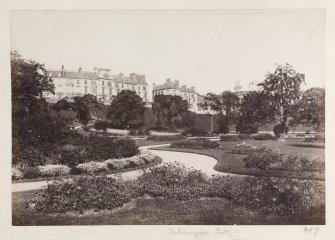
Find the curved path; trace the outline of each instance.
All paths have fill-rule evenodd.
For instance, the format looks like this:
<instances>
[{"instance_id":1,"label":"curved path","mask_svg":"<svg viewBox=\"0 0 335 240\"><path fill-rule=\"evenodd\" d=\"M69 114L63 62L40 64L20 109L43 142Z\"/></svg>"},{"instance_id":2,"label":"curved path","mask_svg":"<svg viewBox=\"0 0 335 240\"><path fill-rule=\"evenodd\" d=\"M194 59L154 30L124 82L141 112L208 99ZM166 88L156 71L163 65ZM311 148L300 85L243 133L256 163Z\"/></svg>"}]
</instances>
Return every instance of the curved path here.
<instances>
[{"instance_id":1,"label":"curved path","mask_svg":"<svg viewBox=\"0 0 335 240\"><path fill-rule=\"evenodd\" d=\"M170 144L164 144L162 145L154 145L141 147L142 149L146 149L162 159L162 163L169 163L178 162L184 164L188 168L193 168L196 170L200 170L209 176L217 175L226 176L233 176L237 174L230 174L221 172L214 170L214 166L216 165L217 161L215 158L203 155L192 153L180 152L170 151L166 151L150 149L156 147L167 146ZM12 184L12 192L24 191L38 189L44 187L52 181L37 181L39 182L34 182L16 183ZM118 178L122 177L122 178L127 180L132 179L136 179L142 172L142 170L135 170L133 171L126 172L115 174L106 175L109 177Z\"/></svg>"}]
</instances>

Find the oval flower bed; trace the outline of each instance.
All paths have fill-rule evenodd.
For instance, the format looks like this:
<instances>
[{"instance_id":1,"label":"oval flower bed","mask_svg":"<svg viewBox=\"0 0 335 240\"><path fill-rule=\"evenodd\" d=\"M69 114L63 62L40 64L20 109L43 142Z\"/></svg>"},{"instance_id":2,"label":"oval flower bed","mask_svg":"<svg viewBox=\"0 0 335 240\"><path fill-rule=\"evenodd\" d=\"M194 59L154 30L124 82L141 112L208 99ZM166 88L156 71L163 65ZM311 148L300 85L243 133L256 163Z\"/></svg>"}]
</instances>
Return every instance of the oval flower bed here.
<instances>
[{"instance_id":1,"label":"oval flower bed","mask_svg":"<svg viewBox=\"0 0 335 240\"><path fill-rule=\"evenodd\" d=\"M93 173L108 172L106 171L120 170L142 166L152 163L156 158L152 153L146 150L141 149L139 154L128 158L113 159L109 159L101 162L92 161L84 163L79 164L71 168L66 165L57 164L51 165L40 166L27 168L25 169L18 166L12 167L12 179L18 180L20 179L42 177L46 177L65 176L71 174Z\"/></svg>"}]
</instances>

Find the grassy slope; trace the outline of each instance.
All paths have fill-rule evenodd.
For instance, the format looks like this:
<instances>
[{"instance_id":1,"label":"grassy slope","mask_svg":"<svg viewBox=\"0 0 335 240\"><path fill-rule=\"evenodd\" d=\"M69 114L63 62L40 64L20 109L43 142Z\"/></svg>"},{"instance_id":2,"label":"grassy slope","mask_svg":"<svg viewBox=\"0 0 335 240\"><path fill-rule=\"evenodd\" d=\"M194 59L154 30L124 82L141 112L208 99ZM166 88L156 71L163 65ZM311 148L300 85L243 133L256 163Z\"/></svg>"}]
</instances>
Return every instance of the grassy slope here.
<instances>
[{"instance_id":1,"label":"grassy slope","mask_svg":"<svg viewBox=\"0 0 335 240\"><path fill-rule=\"evenodd\" d=\"M245 225L262 224L266 225L277 224L302 224L309 225L325 223L324 215L324 207L320 208L313 212L309 212L302 216L280 216L265 214L253 209L249 209L237 204L232 203L224 199L217 199L209 198L186 201L181 201L169 199L150 199L140 198L132 201L121 208L108 211L102 211L98 212L90 211L83 214L76 213L56 214L51 215L36 213L30 208L27 208L29 199L32 199L37 190L24 192L13 193L12 196L13 225L83 225L138 224L154 225L161 224L190 224L195 225L199 224L220 225L228 225L232 224Z\"/></svg>"},{"instance_id":2,"label":"grassy slope","mask_svg":"<svg viewBox=\"0 0 335 240\"><path fill-rule=\"evenodd\" d=\"M159 150L176 151L196 153L207 155L216 158L218 162L214 168L215 170L230 173L258 176L271 177L279 177L303 179L325 180L325 173L318 173L291 171L269 170L264 170L248 168L244 167L244 163L243 158L247 155L234 154L230 154L226 152L228 149L243 141L235 142L220 142L220 149L186 149L165 147L153 148ZM323 147L325 144L306 143L301 139L290 139L283 142L281 142L274 140L259 141L255 140L244 140L245 143L253 144L258 146L262 146L273 149L278 149L280 152L294 155L299 154L309 156L324 162L324 157L325 151Z\"/></svg>"}]
</instances>

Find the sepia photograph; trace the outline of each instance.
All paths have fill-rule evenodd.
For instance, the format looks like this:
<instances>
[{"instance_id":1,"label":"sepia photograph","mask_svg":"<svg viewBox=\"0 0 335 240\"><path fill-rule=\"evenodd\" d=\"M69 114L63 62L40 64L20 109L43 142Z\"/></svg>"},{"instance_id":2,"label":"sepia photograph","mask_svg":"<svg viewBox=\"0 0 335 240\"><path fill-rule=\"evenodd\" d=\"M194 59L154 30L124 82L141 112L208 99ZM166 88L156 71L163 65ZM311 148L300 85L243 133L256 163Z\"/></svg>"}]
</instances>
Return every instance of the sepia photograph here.
<instances>
[{"instance_id":1,"label":"sepia photograph","mask_svg":"<svg viewBox=\"0 0 335 240\"><path fill-rule=\"evenodd\" d=\"M240 240L253 239L254 233L239 232L239 228L280 227L289 231L290 227L299 227L300 238L292 235L292 239L317 239L329 222L329 200L329 168L326 147L326 124L326 101L327 55L327 11L321 8L263 9L186 9L50 9L42 7L38 9L11 9L8 13L9 34L8 67L10 131L10 169L8 175L10 203L10 225L24 236L24 230L40 230L42 226L55 227L67 238L82 239L78 234L60 227L81 227L82 231L92 230L100 233L101 225L112 231L118 226L132 234L137 226L148 235L138 235L139 240L159 235L159 230L153 234L154 227L163 227L162 233L170 239L217 239ZM85 239L99 238L97 234L88 234Z\"/></svg>"}]
</instances>

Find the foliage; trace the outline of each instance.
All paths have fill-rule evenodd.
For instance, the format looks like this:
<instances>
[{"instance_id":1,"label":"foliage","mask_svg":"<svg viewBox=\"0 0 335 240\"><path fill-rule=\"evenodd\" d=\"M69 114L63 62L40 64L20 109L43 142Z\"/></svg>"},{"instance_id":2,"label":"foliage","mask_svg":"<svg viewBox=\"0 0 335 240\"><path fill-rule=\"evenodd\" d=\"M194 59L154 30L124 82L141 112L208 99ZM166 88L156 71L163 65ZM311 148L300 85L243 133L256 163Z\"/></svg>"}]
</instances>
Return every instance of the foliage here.
<instances>
[{"instance_id":1,"label":"foliage","mask_svg":"<svg viewBox=\"0 0 335 240\"><path fill-rule=\"evenodd\" d=\"M175 129L177 125L180 126L185 124L185 121L192 115L187 113L188 111L188 101L184 100L179 96L165 95L156 95L152 107L153 113L156 115L157 121L156 125L159 127L168 128L170 131Z\"/></svg>"},{"instance_id":2,"label":"foliage","mask_svg":"<svg viewBox=\"0 0 335 240\"><path fill-rule=\"evenodd\" d=\"M52 176L67 175L70 173L70 169L68 166L64 165L52 165L48 164L50 165L38 166L38 169L41 176Z\"/></svg>"},{"instance_id":3,"label":"foliage","mask_svg":"<svg viewBox=\"0 0 335 240\"><path fill-rule=\"evenodd\" d=\"M112 102L109 109L107 116L111 121L111 128L125 129L132 128L136 129L144 125L144 120L145 104L140 96L137 95L136 92L128 90L122 90Z\"/></svg>"},{"instance_id":4,"label":"foliage","mask_svg":"<svg viewBox=\"0 0 335 240\"><path fill-rule=\"evenodd\" d=\"M324 165L319 160L313 159L308 158L310 157L295 155L283 154L273 150L264 148L260 151L253 151L249 153L249 156L244 159L246 167L251 168L256 168L263 169L296 171L304 171L311 172L324 171Z\"/></svg>"},{"instance_id":5,"label":"foliage","mask_svg":"<svg viewBox=\"0 0 335 240\"><path fill-rule=\"evenodd\" d=\"M249 154L259 149L258 148L258 147L254 145L250 144L238 144L236 145L232 148L227 151L227 153L238 154Z\"/></svg>"},{"instance_id":6,"label":"foliage","mask_svg":"<svg viewBox=\"0 0 335 240\"><path fill-rule=\"evenodd\" d=\"M89 158L89 153L87 149L83 146L79 146L68 144L66 144L60 148L60 158L58 162L59 164L63 164L69 166L69 167L73 167L81 163L87 162Z\"/></svg>"},{"instance_id":7,"label":"foliage","mask_svg":"<svg viewBox=\"0 0 335 240\"><path fill-rule=\"evenodd\" d=\"M109 122L107 121L97 121L94 126L95 126L96 131L97 130L101 130L106 131L109 126Z\"/></svg>"},{"instance_id":8,"label":"foliage","mask_svg":"<svg viewBox=\"0 0 335 240\"><path fill-rule=\"evenodd\" d=\"M253 137L255 140L273 140L276 138L270 134L266 133L263 134L258 134Z\"/></svg>"},{"instance_id":9,"label":"foliage","mask_svg":"<svg viewBox=\"0 0 335 240\"><path fill-rule=\"evenodd\" d=\"M24 173L20 170L18 166L15 166L11 168L11 175L13 180L18 180L23 178L24 177Z\"/></svg>"},{"instance_id":10,"label":"foliage","mask_svg":"<svg viewBox=\"0 0 335 240\"><path fill-rule=\"evenodd\" d=\"M71 110L76 112L76 117L78 121L79 121L86 126L90 120L96 119L97 117L97 111L103 107L98 101L95 95L87 94L81 97L79 96L74 97L73 100L66 98L64 98L60 100L54 105L53 104L53 108L57 113L61 110Z\"/></svg>"},{"instance_id":11,"label":"foliage","mask_svg":"<svg viewBox=\"0 0 335 240\"><path fill-rule=\"evenodd\" d=\"M147 137L147 140L152 140L158 142L168 142L173 141L186 139L186 137L182 135L178 134L176 135L152 135Z\"/></svg>"},{"instance_id":12,"label":"foliage","mask_svg":"<svg viewBox=\"0 0 335 240\"><path fill-rule=\"evenodd\" d=\"M182 135L187 136L187 135L196 136L204 136L208 135L208 132L202 129L192 128L185 130L182 134Z\"/></svg>"},{"instance_id":13,"label":"foliage","mask_svg":"<svg viewBox=\"0 0 335 240\"><path fill-rule=\"evenodd\" d=\"M297 110L295 116L294 114L295 120L299 123L304 124L308 124L317 125L317 131L324 131L325 125L325 89L321 88L312 88L305 91L302 96L296 107Z\"/></svg>"},{"instance_id":14,"label":"foliage","mask_svg":"<svg viewBox=\"0 0 335 240\"><path fill-rule=\"evenodd\" d=\"M286 126L284 130L282 124L278 124L273 127L273 131L276 137L279 138L283 133L287 134L289 130L290 129Z\"/></svg>"},{"instance_id":15,"label":"foliage","mask_svg":"<svg viewBox=\"0 0 335 240\"><path fill-rule=\"evenodd\" d=\"M248 134L257 133L259 126L266 123L274 121L274 108L269 103L271 98L264 93L255 91L251 91L246 94L243 98L240 104L238 117L237 118L236 131L239 133L246 133Z\"/></svg>"},{"instance_id":16,"label":"foliage","mask_svg":"<svg viewBox=\"0 0 335 240\"><path fill-rule=\"evenodd\" d=\"M301 84L305 83L305 75L297 72L292 68L292 66L286 63L286 65L278 65L274 73L268 73L265 80L257 85L262 88L261 92L270 99L269 100L268 104L274 111L269 112L268 116L273 118L279 120L282 125L282 128L285 129L287 125L287 121L288 117L294 115L295 107L299 100L301 95L300 88Z\"/></svg>"},{"instance_id":17,"label":"foliage","mask_svg":"<svg viewBox=\"0 0 335 240\"><path fill-rule=\"evenodd\" d=\"M214 142L204 138L197 138L193 139L189 139L181 141L179 141L171 142L173 143L169 146L172 148L182 148L201 149L212 149L219 148L219 144L216 142Z\"/></svg>"},{"instance_id":18,"label":"foliage","mask_svg":"<svg viewBox=\"0 0 335 240\"><path fill-rule=\"evenodd\" d=\"M40 177L40 172L38 168L39 167L27 167L23 169L23 178L27 179L31 179L35 178Z\"/></svg>"},{"instance_id":19,"label":"foliage","mask_svg":"<svg viewBox=\"0 0 335 240\"><path fill-rule=\"evenodd\" d=\"M114 179L106 177L81 177L71 182L69 181L61 181L48 185L48 187L39 194L34 201L36 210L39 212L48 213L63 213L69 211L78 211L82 213L84 210L97 209L95 210L104 209L110 209L123 206L123 204L129 201L132 196L126 184L118 182L118 184Z\"/></svg>"},{"instance_id":20,"label":"foliage","mask_svg":"<svg viewBox=\"0 0 335 240\"><path fill-rule=\"evenodd\" d=\"M229 127L230 122L228 116L226 115L224 115L220 113L219 112L217 122L219 126L218 128L218 132L221 133L225 134L229 133L230 130Z\"/></svg>"},{"instance_id":21,"label":"foliage","mask_svg":"<svg viewBox=\"0 0 335 240\"><path fill-rule=\"evenodd\" d=\"M257 133L258 131L258 124L256 123L252 123L244 121L240 121L240 118L236 126L236 131L237 133L246 134L250 134Z\"/></svg>"},{"instance_id":22,"label":"foliage","mask_svg":"<svg viewBox=\"0 0 335 240\"><path fill-rule=\"evenodd\" d=\"M289 179L267 178L257 178L251 177L239 178L216 176L209 178L201 172L193 169L187 169L183 165L175 163L173 164L169 163L145 170L137 180L128 182L119 181L106 177L82 177L72 181L62 181L51 184L45 189L32 201L30 205L34 205L37 212L52 213L62 213L70 211L78 211L82 213L86 210L113 209L120 206L134 198L146 195L153 197L157 197L170 198L180 200L198 199L203 197L218 198L224 198L230 201L271 214L280 214L289 215L300 214L325 204L325 192L324 185L318 182L312 181L305 181Z\"/></svg>"},{"instance_id":23,"label":"foliage","mask_svg":"<svg viewBox=\"0 0 335 240\"><path fill-rule=\"evenodd\" d=\"M107 163L103 162L97 162L91 161L89 162L83 163L78 165L74 167L75 169L74 171L77 173L98 173L108 171L108 167Z\"/></svg>"},{"instance_id":24,"label":"foliage","mask_svg":"<svg viewBox=\"0 0 335 240\"><path fill-rule=\"evenodd\" d=\"M220 137L220 141L227 142L238 141L240 140L239 136L235 135L221 135Z\"/></svg>"},{"instance_id":25,"label":"foliage","mask_svg":"<svg viewBox=\"0 0 335 240\"><path fill-rule=\"evenodd\" d=\"M324 143L325 141L325 136L323 135L316 135L312 137L308 137L304 139L306 140L303 141L308 142L317 142Z\"/></svg>"}]
</instances>

